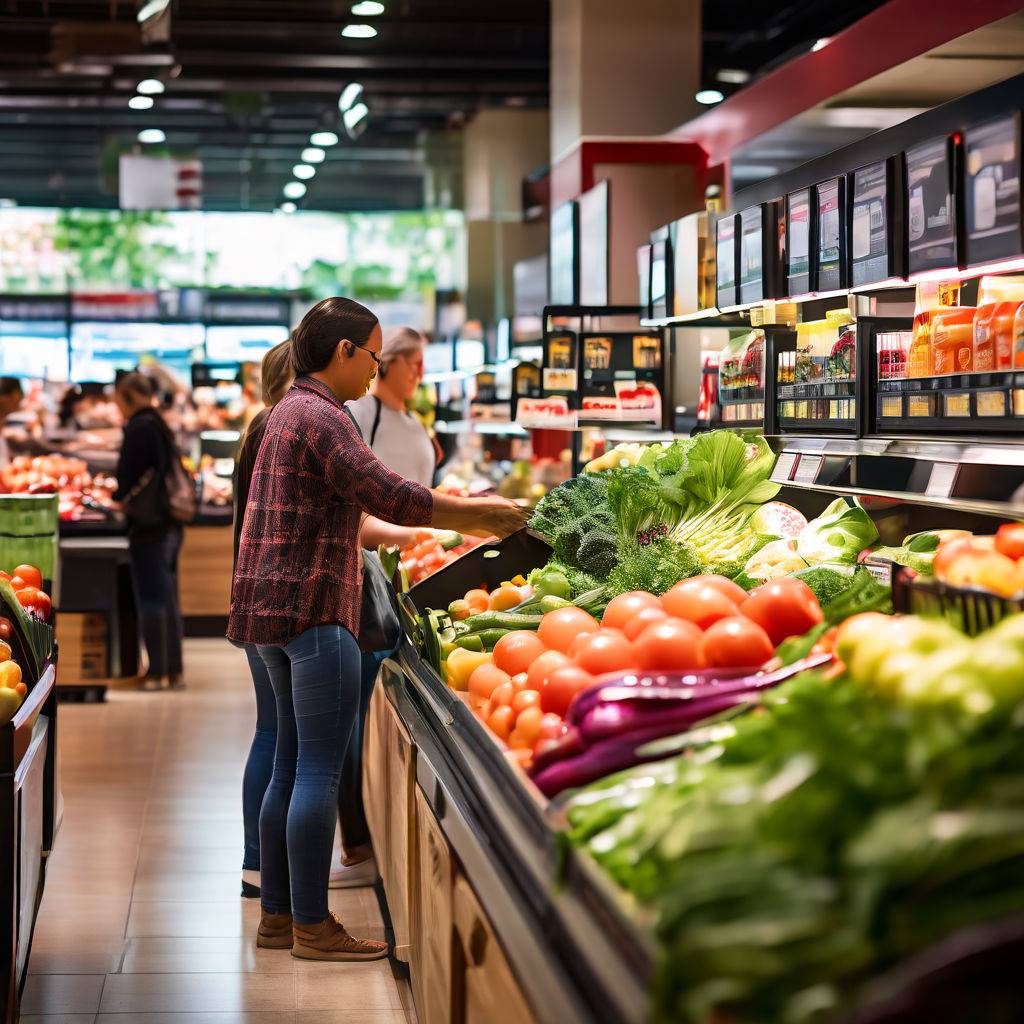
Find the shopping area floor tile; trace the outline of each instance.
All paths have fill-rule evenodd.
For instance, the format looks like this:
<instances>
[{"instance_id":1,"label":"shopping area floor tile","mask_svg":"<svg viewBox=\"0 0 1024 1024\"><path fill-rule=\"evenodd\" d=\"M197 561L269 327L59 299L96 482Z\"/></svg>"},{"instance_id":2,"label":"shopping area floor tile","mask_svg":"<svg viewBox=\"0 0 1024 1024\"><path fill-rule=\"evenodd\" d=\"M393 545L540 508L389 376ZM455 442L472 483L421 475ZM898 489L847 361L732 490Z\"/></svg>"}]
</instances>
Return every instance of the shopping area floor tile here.
<instances>
[{"instance_id":1,"label":"shopping area floor tile","mask_svg":"<svg viewBox=\"0 0 1024 1024\"><path fill-rule=\"evenodd\" d=\"M295 975L269 975L238 973L210 974L186 973L182 974L124 974L107 976L99 1008L102 1013L154 1012L175 1013L218 1011L223 1012L249 1010L276 1011L293 1011L296 1005Z\"/></svg>"},{"instance_id":2,"label":"shopping area floor tile","mask_svg":"<svg viewBox=\"0 0 1024 1024\"><path fill-rule=\"evenodd\" d=\"M60 1014L81 1012L94 1013L99 1009L100 999L105 979L103 974L95 975L30 975L27 980L21 1003L21 1011L26 1014Z\"/></svg>"},{"instance_id":3,"label":"shopping area floor tile","mask_svg":"<svg viewBox=\"0 0 1024 1024\"><path fill-rule=\"evenodd\" d=\"M101 1013L96 1019L96 1024L294 1024L295 1016L292 1011L208 1011L204 1012L181 1012Z\"/></svg>"},{"instance_id":4,"label":"shopping area floor tile","mask_svg":"<svg viewBox=\"0 0 1024 1024\"><path fill-rule=\"evenodd\" d=\"M70 1014L48 1014L44 1015L30 1014L22 1014L19 1019L21 1024L95 1024L95 1015L90 1013L82 1014L72 1013Z\"/></svg>"},{"instance_id":5,"label":"shopping area floor tile","mask_svg":"<svg viewBox=\"0 0 1024 1024\"><path fill-rule=\"evenodd\" d=\"M140 936L254 936L260 918L260 910L256 901L246 901L237 898L215 902L195 903L183 901L133 901L126 934L128 938Z\"/></svg>"},{"instance_id":6,"label":"shopping area floor tile","mask_svg":"<svg viewBox=\"0 0 1024 1024\"><path fill-rule=\"evenodd\" d=\"M136 874L133 892L135 900L152 901L196 902L226 901L238 898L240 893L240 874L238 870L227 872L179 872L157 871L148 868Z\"/></svg>"},{"instance_id":7,"label":"shopping area floor tile","mask_svg":"<svg viewBox=\"0 0 1024 1024\"><path fill-rule=\"evenodd\" d=\"M340 964L326 963L310 964L317 969L301 970L296 974L297 990L297 1008L301 1010L330 1010L335 1009L364 1010L403 1010L389 961L383 960L369 963L354 963Z\"/></svg>"}]
</instances>

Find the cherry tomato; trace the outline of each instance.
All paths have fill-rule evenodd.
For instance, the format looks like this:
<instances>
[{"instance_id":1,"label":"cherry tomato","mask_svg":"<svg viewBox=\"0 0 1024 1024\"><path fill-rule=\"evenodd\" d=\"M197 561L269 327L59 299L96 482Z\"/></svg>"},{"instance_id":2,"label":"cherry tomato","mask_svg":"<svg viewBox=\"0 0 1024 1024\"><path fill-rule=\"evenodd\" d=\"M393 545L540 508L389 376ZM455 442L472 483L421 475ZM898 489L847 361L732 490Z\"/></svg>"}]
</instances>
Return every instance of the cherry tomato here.
<instances>
[{"instance_id":1,"label":"cherry tomato","mask_svg":"<svg viewBox=\"0 0 1024 1024\"><path fill-rule=\"evenodd\" d=\"M31 565L25 564L20 564L14 570L14 576L19 577L24 580L26 585L41 589L42 585L42 576L39 569Z\"/></svg>"},{"instance_id":2,"label":"cherry tomato","mask_svg":"<svg viewBox=\"0 0 1024 1024\"><path fill-rule=\"evenodd\" d=\"M487 727L503 740L507 740L512 730L515 718L515 713L509 705L500 705L493 710L487 720Z\"/></svg>"},{"instance_id":3,"label":"cherry tomato","mask_svg":"<svg viewBox=\"0 0 1024 1024\"><path fill-rule=\"evenodd\" d=\"M570 663L569 657L560 651L550 650L544 653L533 663L528 673L528 688L543 692L543 684L549 674L557 668Z\"/></svg>"},{"instance_id":4,"label":"cherry tomato","mask_svg":"<svg viewBox=\"0 0 1024 1024\"><path fill-rule=\"evenodd\" d=\"M48 622L51 618L52 604L49 595L34 588L26 588L17 595L20 603L44 622ZM32 591L31 599L28 604L21 596L25 595Z\"/></svg>"},{"instance_id":5,"label":"cherry tomato","mask_svg":"<svg viewBox=\"0 0 1024 1024\"><path fill-rule=\"evenodd\" d=\"M26 588L28 585L24 579L19 576L15 575L9 581L12 589L17 593Z\"/></svg>"},{"instance_id":6,"label":"cherry tomato","mask_svg":"<svg viewBox=\"0 0 1024 1024\"><path fill-rule=\"evenodd\" d=\"M746 600L748 593L742 587L725 577L717 574L705 574L678 583L676 589L683 590L697 590L703 586L711 587L730 600L737 607Z\"/></svg>"},{"instance_id":7,"label":"cherry tomato","mask_svg":"<svg viewBox=\"0 0 1024 1024\"><path fill-rule=\"evenodd\" d=\"M546 649L544 644L537 634L528 630L516 630L508 633L501 637L495 645L493 652L493 663L512 676L527 671L533 663Z\"/></svg>"},{"instance_id":8,"label":"cherry tomato","mask_svg":"<svg viewBox=\"0 0 1024 1024\"><path fill-rule=\"evenodd\" d=\"M668 614L659 602L657 606L642 608L623 628L623 632L629 640L633 641L652 623L667 618Z\"/></svg>"},{"instance_id":9,"label":"cherry tomato","mask_svg":"<svg viewBox=\"0 0 1024 1024\"><path fill-rule=\"evenodd\" d=\"M802 635L824 619L821 608L811 589L801 580L785 577L769 581L750 594L739 611L764 629L775 647L788 637Z\"/></svg>"},{"instance_id":10,"label":"cherry tomato","mask_svg":"<svg viewBox=\"0 0 1024 1024\"><path fill-rule=\"evenodd\" d=\"M1005 523L998 528L995 541L995 547L997 551L1015 560L1021 559L1024 555L1024 523Z\"/></svg>"},{"instance_id":11,"label":"cherry tomato","mask_svg":"<svg viewBox=\"0 0 1024 1024\"><path fill-rule=\"evenodd\" d=\"M591 633L599 628L597 621L585 611L576 607L566 607L547 613L541 621L538 631L538 636L547 648L568 653L574 639L581 633Z\"/></svg>"},{"instance_id":12,"label":"cherry tomato","mask_svg":"<svg viewBox=\"0 0 1024 1024\"><path fill-rule=\"evenodd\" d=\"M641 591L634 591L621 594L612 599L607 606L601 620L601 626L607 628L617 628L623 630L636 616L640 611L646 608L660 608L661 604L658 598L649 593Z\"/></svg>"},{"instance_id":13,"label":"cherry tomato","mask_svg":"<svg viewBox=\"0 0 1024 1024\"><path fill-rule=\"evenodd\" d=\"M701 630L705 630L716 621L736 614L736 604L712 585L702 584L696 587L688 587L685 581L670 589L662 598L662 604L669 616L689 621L697 625Z\"/></svg>"},{"instance_id":14,"label":"cherry tomato","mask_svg":"<svg viewBox=\"0 0 1024 1024\"><path fill-rule=\"evenodd\" d=\"M565 725L561 716L554 713L545 713L541 719L540 730L540 735L541 739L557 739L561 737L565 731Z\"/></svg>"},{"instance_id":15,"label":"cherry tomato","mask_svg":"<svg viewBox=\"0 0 1024 1024\"><path fill-rule=\"evenodd\" d=\"M9 574L4 571L0 570L0 579L6 582L10 582L11 578L11 574Z\"/></svg>"},{"instance_id":16,"label":"cherry tomato","mask_svg":"<svg viewBox=\"0 0 1024 1024\"><path fill-rule=\"evenodd\" d=\"M540 737L540 734L544 713L539 706L527 707L518 713L515 724L515 732L519 734L527 746L531 749Z\"/></svg>"},{"instance_id":17,"label":"cherry tomato","mask_svg":"<svg viewBox=\"0 0 1024 1024\"><path fill-rule=\"evenodd\" d=\"M594 677L588 672L573 663L557 668L549 674L541 690L541 705L544 711L561 716L565 715L571 702L577 693L588 688L594 684Z\"/></svg>"},{"instance_id":18,"label":"cherry tomato","mask_svg":"<svg viewBox=\"0 0 1024 1024\"><path fill-rule=\"evenodd\" d=\"M541 704L541 693L536 690L524 689L515 694L511 703L512 708L518 715L527 709L533 707L539 708Z\"/></svg>"},{"instance_id":19,"label":"cherry tomato","mask_svg":"<svg viewBox=\"0 0 1024 1024\"><path fill-rule=\"evenodd\" d=\"M757 668L773 656L774 647L767 633L756 623L741 614L717 621L707 630L700 641L699 650L702 661L708 666L719 668Z\"/></svg>"},{"instance_id":20,"label":"cherry tomato","mask_svg":"<svg viewBox=\"0 0 1024 1024\"><path fill-rule=\"evenodd\" d=\"M694 623L684 619L669 617L649 625L639 636L635 642L636 656L639 668L650 671L684 671L703 667L699 650L702 632Z\"/></svg>"},{"instance_id":21,"label":"cherry tomato","mask_svg":"<svg viewBox=\"0 0 1024 1024\"><path fill-rule=\"evenodd\" d=\"M464 599L471 609L474 614L480 613L489 609L489 596L485 590L479 589L475 589L467 592Z\"/></svg>"},{"instance_id":22,"label":"cherry tomato","mask_svg":"<svg viewBox=\"0 0 1024 1024\"><path fill-rule=\"evenodd\" d=\"M500 587L493 592L490 596L489 603L489 609L496 611L506 611L516 606L522 602L523 596L518 587L510 585Z\"/></svg>"},{"instance_id":23,"label":"cherry tomato","mask_svg":"<svg viewBox=\"0 0 1024 1024\"><path fill-rule=\"evenodd\" d=\"M516 693L514 685L510 682L498 684L490 694L490 700L492 708L503 705L510 705Z\"/></svg>"},{"instance_id":24,"label":"cherry tomato","mask_svg":"<svg viewBox=\"0 0 1024 1024\"><path fill-rule=\"evenodd\" d=\"M474 669L468 680L468 690L471 702L475 706L479 706L491 698L494 691L500 686L506 684L511 685L511 680L508 674L493 664L483 664Z\"/></svg>"},{"instance_id":25,"label":"cherry tomato","mask_svg":"<svg viewBox=\"0 0 1024 1024\"><path fill-rule=\"evenodd\" d=\"M582 641L574 657L575 663L592 675L599 675L638 667L633 645L619 629L602 629L597 632L589 635Z\"/></svg>"},{"instance_id":26,"label":"cherry tomato","mask_svg":"<svg viewBox=\"0 0 1024 1024\"><path fill-rule=\"evenodd\" d=\"M528 680L528 675L526 671L515 674L511 680L516 693L527 688Z\"/></svg>"},{"instance_id":27,"label":"cherry tomato","mask_svg":"<svg viewBox=\"0 0 1024 1024\"><path fill-rule=\"evenodd\" d=\"M0 618L0 640L6 641L10 639L12 632L12 625L9 619L5 618Z\"/></svg>"}]
</instances>

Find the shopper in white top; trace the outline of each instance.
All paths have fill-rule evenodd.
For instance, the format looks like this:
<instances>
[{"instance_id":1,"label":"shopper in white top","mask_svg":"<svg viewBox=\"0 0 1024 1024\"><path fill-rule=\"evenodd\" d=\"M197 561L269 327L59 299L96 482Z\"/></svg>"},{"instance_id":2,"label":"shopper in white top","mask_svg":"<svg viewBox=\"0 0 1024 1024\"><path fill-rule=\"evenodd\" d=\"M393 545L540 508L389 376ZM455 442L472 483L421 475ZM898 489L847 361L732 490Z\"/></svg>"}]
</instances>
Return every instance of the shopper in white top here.
<instances>
[{"instance_id":1,"label":"shopper in white top","mask_svg":"<svg viewBox=\"0 0 1024 1024\"><path fill-rule=\"evenodd\" d=\"M437 450L432 439L420 421L406 409L407 402L412 398L423 376L425 338L421 333L406 326L391 333L384 343L377 375L367 395L347 405L358 425L364 439L377 457L393 472L428 487L432 487L437 461Z\"/></svg>"}]
</instances>

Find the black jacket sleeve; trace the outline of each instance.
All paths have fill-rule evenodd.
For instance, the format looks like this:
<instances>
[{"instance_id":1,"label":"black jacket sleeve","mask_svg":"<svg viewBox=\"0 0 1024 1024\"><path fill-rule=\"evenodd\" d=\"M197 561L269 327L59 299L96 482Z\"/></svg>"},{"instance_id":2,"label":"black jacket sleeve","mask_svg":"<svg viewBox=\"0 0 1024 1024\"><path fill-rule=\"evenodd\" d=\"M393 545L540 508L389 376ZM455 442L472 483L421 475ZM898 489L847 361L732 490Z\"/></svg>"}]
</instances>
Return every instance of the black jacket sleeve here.
<instances>
[{"instance_id":1,"label":"black jacket sleeve","mask_svg":"<svg viewBox=\"0 0 1024 1024\"><path fill-rule=\"evenodd\" d=\"M122 501L150 468L159 471L164 467L166 442L162 436L158 424L145 414L139 414L126 424L116 471L117 489L113 496L114 500Z\"/></svg>"}]
</instances>

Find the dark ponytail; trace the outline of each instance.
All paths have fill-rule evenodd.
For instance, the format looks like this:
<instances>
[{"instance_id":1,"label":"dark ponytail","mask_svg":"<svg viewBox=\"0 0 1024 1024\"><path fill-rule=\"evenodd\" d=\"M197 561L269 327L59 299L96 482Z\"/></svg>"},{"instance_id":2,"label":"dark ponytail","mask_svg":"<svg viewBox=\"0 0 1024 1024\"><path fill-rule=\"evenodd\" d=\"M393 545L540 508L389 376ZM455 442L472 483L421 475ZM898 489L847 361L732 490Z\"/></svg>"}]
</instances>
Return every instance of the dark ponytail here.
<instances>
[{"instance_id":1,"label":"dark ponytail","mask_svg":"<svg viewBox=\"0 0 1024 1024\"><path fill-rule=\"evenodd\" d=\"M292 335L291 352L292 365L296 375L307 374L322 370L327 366L339 342L345 340L362 347L378 324L378 319L370 310L353 300L342 297L330 297L319 302L306 313Z\"/></svg>"}]
</instances>

